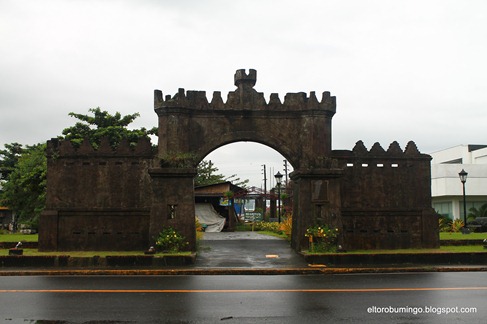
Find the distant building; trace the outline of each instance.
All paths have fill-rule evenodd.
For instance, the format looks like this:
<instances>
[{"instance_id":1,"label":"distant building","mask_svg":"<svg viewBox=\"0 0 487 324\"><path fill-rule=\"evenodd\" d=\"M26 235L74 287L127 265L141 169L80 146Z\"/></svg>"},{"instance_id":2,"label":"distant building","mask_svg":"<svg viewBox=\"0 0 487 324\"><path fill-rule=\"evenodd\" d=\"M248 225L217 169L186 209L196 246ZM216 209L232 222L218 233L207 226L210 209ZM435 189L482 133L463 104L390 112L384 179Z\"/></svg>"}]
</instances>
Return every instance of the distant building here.
<instances>
[{"instance_id":1,"label":"distant building","mask_svg":"<svg viewBox=\"0 0 487 324\"><path fill-rule=\"evenodd\" d=\"M432 158L431 165L432 191L432 207L439 213L453 219L463 219L463 193L462 184L459 178L459 173L462 169L466 171L468 175L465 187L467 216L470 208L474 207L478 208L487 202L487 145L461 145L436 152L430 154Z\"/></svg>"},{"instance_id":2,"label":"distant building","mask_svg":"<svg viewBox=\"0 0 487 324\"><path fill-rule=\"evenodd\" d=\"M8 225L12 222L12 211L5 207L0 206L0 229L8 229Z\"/></svg>"},{"instance_id":3,"label":"distant building","mask_svg":"<svg viewBox=\"0 0 487 324\"><path fill-rule=\"evenodd\" d=\"M195 187L194 192L196 204L211 204L216 212L226 219L224 230L227 231L233 231L235 230L237 210L235 210L234 199L233 200L235 194L240 195L247 192L246 190L227 181L221 183L202 186Z\"/></svg>"}]
</instances>

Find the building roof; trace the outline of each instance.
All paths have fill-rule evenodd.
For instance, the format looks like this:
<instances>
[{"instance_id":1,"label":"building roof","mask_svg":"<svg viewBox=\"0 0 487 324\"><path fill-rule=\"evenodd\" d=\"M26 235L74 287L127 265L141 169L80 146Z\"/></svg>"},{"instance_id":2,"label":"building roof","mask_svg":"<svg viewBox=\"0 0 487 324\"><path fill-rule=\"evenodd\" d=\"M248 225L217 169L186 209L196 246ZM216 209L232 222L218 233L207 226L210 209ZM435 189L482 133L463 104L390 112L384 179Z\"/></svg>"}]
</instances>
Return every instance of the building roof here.
<instances>
[{"instance_id":1,"label":"building roof","mask_svg":"<svg viewBox=\"0 0 487 324\"><path fill-rule=\"evenodd\" d=\"M487 145L481 144L469 144L465 145L459 145L449 148L435 152L431 153L432 159L432 164L479 164L483 165L487 164Z\"/></svg>"},{"instance_id":2,"label":"building roof","mask_svg":"<svg viewBox=\"0 0 487 324\"><path fill-rule=\"evenodd\" d=\"M215 184L200 186L195 187L195 196L222 196L224 192L231 191L235 193L245 191L245 189L241 187L237 186L233 184L229 181L225 181L227 182L223 182Z\"/></svg>"}]
</instances>

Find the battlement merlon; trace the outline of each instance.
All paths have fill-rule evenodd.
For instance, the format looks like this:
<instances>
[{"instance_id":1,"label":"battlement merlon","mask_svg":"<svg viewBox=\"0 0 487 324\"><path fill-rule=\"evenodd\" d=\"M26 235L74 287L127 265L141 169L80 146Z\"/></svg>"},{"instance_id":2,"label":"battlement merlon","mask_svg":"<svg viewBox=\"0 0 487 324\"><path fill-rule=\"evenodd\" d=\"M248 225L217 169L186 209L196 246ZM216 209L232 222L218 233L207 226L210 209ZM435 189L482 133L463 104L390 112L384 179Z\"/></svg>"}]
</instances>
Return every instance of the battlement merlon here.
<instances>
[{"instance_id":1,"label":"battlement merlon","mask_svg":"<svg viewBox=\"0 0 487 324\"><path fill-rule=\"evenodd\" d=\"M78 157L83 156L88 157L139 157L152 158L154 154L150 138L146 137L140 138L135 145L130 143L127 139L122 139L116 148L111 146L107 137L102 137L99 144L96 148L85 138L79 146L75 145L69 140L62 140L57 138L53 138L47 141L46 157L54 159L68 157Z\"/></svg>"},{"instance_id":2,"label":"battlement merlon","mask_svg":"<svg viewBox=\"0 0 487 324\"><path fill-rule=\"evenodd\" d=\"M238 70L237 70L234 76L234 82L235 86L240 87L245 86L254 87L256 83L257 77L257 71L254 69L249 69L249 73L247 74L246 75L245 69L240 69Z\"/></svg>"},{"instance_id":3,"label":"battlement merlon","mask_svg":"<svg viewBox=\"0 0 487 324\"><path fill-rule=\"evenodd\" d=\"M332 150L332 158L352 159L356 158L361 159L374 159L378 160L393 159L425 160L430 161L432 156L420 152L417 147L414 141L409 141L404 150L402 149L397 141L393 141L386 151L378 142L374 143L370 150L365 147L363 141L359 140L352 150Z\"/></svg>"},{"instance_id":4,"label":"battlement merlon","mask_svg":"<svg viewBox=\"0 0 487 324\"><path fill-rule=\"evenodd\" d=\"M220 91L214 91L212 99L209 103L205 91L184 90L181 87L174 96L166 95L165 98L161 90L154 90L154 109L155 111L173 108L181 108L197 110L258 110L281 111L321 111L330 116L334 115L336 111L336 97L330 95L330 92L326 91L322 93L321 101L319 101L314 91L310 92L309 97L305 92L291 93L286 93L283 103L277 93L271 93L269 102L267 103L262 93L257 92L253 87L256 81L256 71L251 69L248 74L242 69L236 72L234 76L235 85L238 86L236 90L228 93L228 97L226 102L223 101Z\"/></svg>"}]
</instances>

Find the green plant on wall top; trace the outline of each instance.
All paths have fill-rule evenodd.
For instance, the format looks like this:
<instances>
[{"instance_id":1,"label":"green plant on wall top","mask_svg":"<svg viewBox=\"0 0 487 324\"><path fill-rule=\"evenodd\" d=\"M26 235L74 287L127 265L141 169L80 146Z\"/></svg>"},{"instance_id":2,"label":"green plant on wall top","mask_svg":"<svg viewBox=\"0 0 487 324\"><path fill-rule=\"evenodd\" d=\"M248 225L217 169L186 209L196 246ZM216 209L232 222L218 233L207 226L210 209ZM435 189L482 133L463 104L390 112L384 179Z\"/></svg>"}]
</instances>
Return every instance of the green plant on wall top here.
<instances>
[{"instance_id":1,"label":"green plant on wall top","mask_svg":"<svg viewBox=\"0 0 487 324\"><path fill-rule=\"evenodd\" d=\"M193 168L196 164L196 158L195 154L191 153L172 152L168 152L161 157L160 164L161 167L187 168Z\"/></svg>"},{"instance_id":2,"label":"green plant on wall top","mask_svg":"<svg viewBox=\"0 0 487 324\"><path fill-rule=\"evenodd\" d=\"M168 252L172 253L181 252L185 247L189 245L189 242L186 241L185 237L181 235L178 231L171 227L164 227L160 233L156 240L156 247L158 251L163 252Z\"/></svg>"},{"instance_id":3,"label":"green plant on wall top","mask_svg":"<svg viewBox=\"0 0 487 324\"><path fill-rule=\"evenodd\" d=\"M118 146L123 139L127 140L131 146L135 146L139 139L147 137L149 135L158 135L156 126L149 130L144 128L136 129L129 129L129 125L141 114L136 113L123 116L118 112L111 114L107 111L102 111L100 107L89 109L89 114L82 114L71 112L68 115L79 120L75 125L64 129L61 136L58 137L70 141L75 147L79 147L84 140L88 139L91 145L96 149L99 147L101 138L107 137L111 146L114 148Z\"/></svg>"}]
</instances>

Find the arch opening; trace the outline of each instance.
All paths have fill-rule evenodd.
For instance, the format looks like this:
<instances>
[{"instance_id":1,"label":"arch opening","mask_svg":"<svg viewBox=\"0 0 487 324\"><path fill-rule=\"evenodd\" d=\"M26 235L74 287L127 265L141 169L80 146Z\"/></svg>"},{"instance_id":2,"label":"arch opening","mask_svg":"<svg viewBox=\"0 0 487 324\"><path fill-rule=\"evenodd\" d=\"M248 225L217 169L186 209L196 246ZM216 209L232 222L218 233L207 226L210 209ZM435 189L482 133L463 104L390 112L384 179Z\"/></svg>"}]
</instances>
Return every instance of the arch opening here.
<instances>
[{"instance_id":1,"label":"arch opening","mask_svg":"<svg viewBox=\"0 0 487 324\"><path fill-rule=\"evenodd\" d=\"M237 141L219 147L205 156L199 170L200 174L196 175L195 186L195 197L196 217L200 213L203 218L213 216L214 221L218 222L216 213L225 218L225 226L218 229L225 231L239 230L248 228L249 223L256 221L275 221L286 220L292 213L292 191L289 174L293 171L293 167L285 157L276 150L266 145L254 142L242 141ZM282 175L279 185L275 177L277 173ZM232 196L227 200L225 196L228 191ZM210 170L213 174L211 178L208 174ZM209 230L214 231L213 227Z\"/></svg>"}]
</instances>

